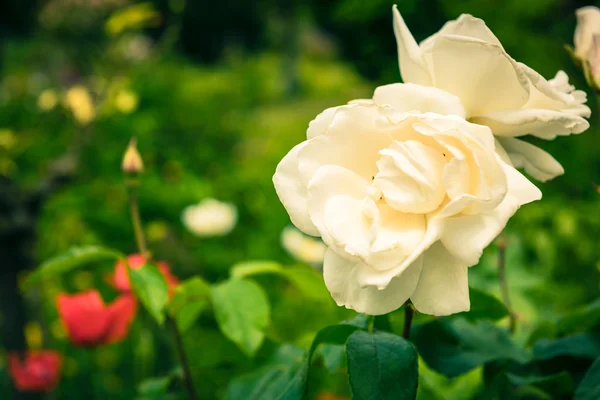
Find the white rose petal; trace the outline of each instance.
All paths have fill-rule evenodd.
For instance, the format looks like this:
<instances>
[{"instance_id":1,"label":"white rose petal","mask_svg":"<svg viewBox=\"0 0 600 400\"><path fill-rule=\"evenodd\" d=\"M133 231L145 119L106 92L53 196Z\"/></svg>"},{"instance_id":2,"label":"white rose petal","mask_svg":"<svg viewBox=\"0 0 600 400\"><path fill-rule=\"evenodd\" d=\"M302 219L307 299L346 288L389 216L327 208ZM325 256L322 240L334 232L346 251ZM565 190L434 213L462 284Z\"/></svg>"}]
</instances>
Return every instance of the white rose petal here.
<instances>
[{"instance_id":1,"label":"white rose petal","mask_svg":"<svg viewBox=\"0 0 600 400\"><path fill-rule=\"evenodd\" d=\"M483 21L466 14L445 24L441 30L418 45L406 25L396 7L394 5L394 31L397 39L400 69L404 82L434 87L456 96L464 109L466 118L472 122L490 127L495 136L514 137L530 134L549 140L559 135L579 134L589 128L589 124L585 119L592 113L586 105L585 93L577 90L568 83L568 76L560 70L554 79L547 80L531 68L512 59L506 52L500 42ZM589 51L594 38L588 38L594 21L600 18L598 9L586 8L577 12L580 19L594 20L589 24L581 25L575 40L581 50ZM433 111L447 115L456 114L436 106L421 108L420 112ZM387 104L397 105L402 99L393 94L386 93Z\"/></svg>"},{"instance_id":2,"label":"white rose petal","mask_svg":"<svg viewBox=\"0 0 600 400\"><path fill-rule=\"evenodd\" d=\"M211 198L203 199L199 204L189 206L184 209L182 213L182 222L189 231L199 236L222 236L227 234L233 230L237 222L237 208L233 204L221 202Z\"/></svg>"},{"instance_id":3,"label":"white rose petal","mask_svg":"<svg viewBox=\"0 0 600 400\"><path fill-rule=\"evenodd\" d=\"M328 248L323 265L325 282L337 304L370 314L387 313L399 307L410 297L420 312L441 315L467 310L469 305L466 267L477 264L483 250L498 234L521 205L541 198L539 190L496 153L496 142L489 127L472 124L460 117L461 107L454 96L430 87L396 84L378 91L373 101L361 101L326 111L312 124L309 139L291 150L278 167L273 180L277 191L293 222L303 231L320 236ZM456 110L452 115L442 115L431 112L445 108ZM411 93L411 99L400 97L394 95ZM432 109L415 110L414 106Z\"/></svg>"}]
</instances>

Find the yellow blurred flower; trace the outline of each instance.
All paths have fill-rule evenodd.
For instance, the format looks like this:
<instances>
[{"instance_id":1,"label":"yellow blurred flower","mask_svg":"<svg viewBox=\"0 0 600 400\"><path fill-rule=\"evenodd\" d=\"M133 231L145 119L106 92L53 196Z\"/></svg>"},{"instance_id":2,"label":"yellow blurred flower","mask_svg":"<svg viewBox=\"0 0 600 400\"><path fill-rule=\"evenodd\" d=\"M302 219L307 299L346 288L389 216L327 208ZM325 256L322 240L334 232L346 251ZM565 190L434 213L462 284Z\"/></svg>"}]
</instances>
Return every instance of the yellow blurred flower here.
<instances>
[{"instance_id":1,"label":"yellow blurred flower","mask_svg":"<svg viewBox=\"0 0 600 400\"><path fill-rule=\"evenodd\" d=\"M56 93L53 89L46 89L39 95L37 103L39 109L43 111L49 111L53 109L57 105L58 101L58 97Z\"/></svg>"},{"instance_id":2,"label":"yellow blurred flower","mask_svg":"<svg viewBox=\"0 0 600 400\"><path fill-rule=\"evenodd\" d=\"M75 118L80 124L85 125L89 124L95 117L95 111L93 102L89 91L84 86L76 85L68 90L66 94L66 105L72 112Z\"/></svg>"},{"instance_id":3,"label":"yellow blurred flower","mask_svg":"<svg viewBox=\"0 0 600 400\"><path fill-rule=\"evenodd\" d=\"M25 325L25 338L29 349L36 350L42 348L42 336L43 338L41 327L38 322L30 322Z\"/></svg>"},{"instance_id":4,"label":"yellow blurred flower","mask_svg":"<svg viewBox=\"0 0 600 400\"><path fill-rule=\"evenodd\" d=\"M305 235L294 227L288 226L281 232L281 243L285 250L292 256L298 260L310 264L322 264L326 248L323 242Z\"/></svg>"},{"instance_id":5,"label":"yellow blurred flower","mask_svg":"<svg viewBox=\"0 0 600 400\"><path fill-rule=\"evenodd\" d=\"M8 129L0 129L0 147L8 150L15 146L17 142L17 137L14 133L14 132Z\"/></svg>"},{"instance_id":6,"label":"yellow blurred flower","mask_svg":"<svg viewBox=\"0 0 600 400\"><path fill-rule=\"evenodd\" d=\"M128 114L132 112L137 108L138 104L138 98L137 94L129 90L125 89L118 92L115 98L115 106L117 110L125 114Z\"/></svg>"}]
</instances>

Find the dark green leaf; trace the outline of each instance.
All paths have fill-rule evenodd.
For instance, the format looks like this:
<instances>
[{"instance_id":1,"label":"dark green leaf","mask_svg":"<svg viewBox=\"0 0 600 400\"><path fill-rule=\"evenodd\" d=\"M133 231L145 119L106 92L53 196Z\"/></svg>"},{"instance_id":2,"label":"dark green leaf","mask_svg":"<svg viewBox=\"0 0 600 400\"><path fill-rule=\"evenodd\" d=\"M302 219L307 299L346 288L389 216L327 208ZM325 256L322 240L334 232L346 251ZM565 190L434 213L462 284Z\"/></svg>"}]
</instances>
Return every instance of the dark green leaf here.
<instances>
[{"instance_id":1,"label":"dark green leaf","mask_svg":"<svg viewBox=\"0 0 600 400\"><path fill-rule=\"evenodd\" d=\"M177 288L169 306L169 314L174 318L181 333L183 333L193 325L196 320L208 304L210 293L210 285L205 281L198 277L194 277L181 283Z\"/></svg>"},{"instance_id":2,"label":"dark green leaf","mask_svg":"<svg viewBox=\"0 0 600 400\"><path fill-rule=\"evenodd\" d=\"M600 334L596 333L583 333L569 336L555 340L551 340L543 339L537 342L533 350L535 358L542 360L550 359L560 356L570 356L586 358L595 358L600 356Z\"/></svg>"},{"instance_id":3,"label":"dark green leaf","mask_svg":"<svg viewBox=\"0 0 600 400\"><path fill-rule=\"evenodd\" d=\"M558 397L572 393L574 389L574 383L572 377L565 371L556 374L545 376L531 376L525 377L510 373L507 373L508 381L512 384L518 386L533 386L543 391L548 394Z\"/></svg>"},{"instance_id":4,"label":"dark green leaf","mask_svg":"<svg viewBox=\"0 0 600 400\"><path fill-rule=\"evenodd\" d=\"M353 399L360 400L369 400L373 399L384 400L411 400L416 398L418 379L418 357L415 347L403 338L386 332L371 333L362 331L357 331L350 336L346 344L346 351L348 362L349 383L352 391Z\"/></svg>"},{"instance_id":5,"label":"dark green leaf","mask_svg":"<svg viewBox=\"0 0 600 400\"><path fill-rule=\"evenodd\" d=\"M340 323L342 324L329 326L324 328L318 332L314 339L302 365L296 372L286 389L278 399L285 400L299 400L303 399L308 379L308 375L313 356L320 344L330 344L343 345L351 334L358 330L366 328L367 322L366 316L360 314L351 320Z\"/></svg>"},{"instance_id":6,"label":"dark green leaf","mask_svg":"<svg viewBox=\"0 0 600 400\"><path fill-rule=\"evenodd\" d=\"M576 330L588 330L600 324L600 299L598 299L593 302L575 309L558 319L556 324L559 332L560 333L572 332Z\"/></svg>"},{"instance_id":7,"label":"dark green leaf","mask_svg":"<svg viewBox=\"0 0 600 400\"><path fill-rule=\"evenodd\" d=\"M449 377L458 376L478 366L498 360L511 360L523 364L529 362L531 357L525 350L517 346L510 338L507 331L487 321L480 321L474 324L460 318L450 320L439 320L415 327L415 331L412 337L420 355L431 368Z\"/></svg>"},{"instance_id":8,"label":"dark green leaf","mask_svg":"<svg viewBox=\"0 0 600 400\"><path fill-rule=\"evenodd\" d=\"M574 399L577 400L596 400L600 399L600 358L597 358L589 369L577 388Z\"/></svg>"},{"instance_id":9,"label":"dark green leaf","mask_svg":"<svg viewBox=\"0 0 600 400\"><path fill-rule=\"evenodd\" d=\"M264 332L269 323L270 317L270 308L267 297L262 288L252 281L237 279L231 279L225 282L215 286L211 289L212 302L216 318L220 328L224 335L237 344L239 348L249 356L253 356L260 347L264 339Z\"/></svg>"},{"instance_id":10,"label":"dark green leaf","mask_svg":"<svg viewBox=\"0 0 600 400\"><path fill-rule=\"evenodd\" d=\"M277 399L281 397L300 368L302 368L304 351L293 346L287 345L283 345L278 350L266 363L264 367L258 370L235 379L231 383L228 388L226 396L227 400L250 400Z\"/></svg>"},{"instance_id":11,"label":"dark green leaf","mask_svg":"<svg viewBox=\"0 0 600 400\"><path fill-rule=\"evenodd\" d=\"M169 299L168 294L168 286L161 272L153 264L147 264L138 269L129 268L129 276L132 288L142 304L158 323L162 324L165 319L164 311Z\"/></svg>"},{"instance_id":12,"label":"dark green leaf","mask_svg":"<svg viewBox=\"0 0 600 400\"><path fill-rule=\"evenodd\" d=\"M542 321L537 325L531 333L527 341L527 346L533 346L537 342L542 339L554 339L556 336L556 326L549 321Z\"/></svg>"},{"instance_id":13,"label":"dark green leaf","mask_svg":"<svg viewBox=\"0 0 600 400\"><path fill-rule=\"evenodd\" d=\"M83 247L75 247L68 250L67 252L45 262L37 269L28 276L23 287L27 288L42 281L43 280L56 277L92 262L104 260L116 260L125 256L118 251L98 246L87 246Z\"/></svg>"},{"instance_id":14,"label":"dark green leaf","mask_svg":"<svg viewBox=\"0 0 600 400\"><path fill-rule=\"evenodd\" d=\"M493 320L493 321L501 319L509 315L508 311L504 304L497 298L487 293L470 287L469 292L471 307L470 311L460 314L469 320L478 320L482 319Z\"/></svg>"}]
</instances>

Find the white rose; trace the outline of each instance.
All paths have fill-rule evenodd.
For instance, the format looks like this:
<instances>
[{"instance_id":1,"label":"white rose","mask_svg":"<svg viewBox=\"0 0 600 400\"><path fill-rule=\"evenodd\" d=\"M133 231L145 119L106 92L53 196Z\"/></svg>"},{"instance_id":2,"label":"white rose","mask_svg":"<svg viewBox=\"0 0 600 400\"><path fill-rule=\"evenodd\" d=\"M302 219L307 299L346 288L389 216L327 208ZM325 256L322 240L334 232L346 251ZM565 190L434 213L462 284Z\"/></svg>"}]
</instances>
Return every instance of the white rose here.
<instances>
[{"instance_id":1,"label":"white rose","mask_svg":"<svg viewBox=\"0 0 600 400\"><path fill-rule=\"evenodd\" d=\"M197 204L186 207L182 213L182 221L186 228L193 233L199 236L222 236L227 234L233 230L237 222L237 210L234 204L221 202L215 199L207 198Z\"/></svg>"},{"instance_id":2,"label":"white rose","mask_svg":"<svg viewBox=\"0 0 600 400\"><path fill-rule=\"evenodd\" d=\"M337 303L360 312L376 315L391 312L410 298L419 312L436 315L446 315L469 309L467 268L478 263L483 250L503 229L507 221L521 205L541 198L541 192L530 182L496 153L494 137L488 127L469 123L459 116L465 112L458 98L435 88L397 84L394 88L396 97L404 100L391 107L363 101L326 110L309 125L306 140L293 148L279 164L273 179L277 193L295 225L309 235L320 236L328 247L324 261L324 277L326 285ZM455 115L414 112L422 108Z\"/></svg>"},{"instance_id":3,"label":"white rose","mask_svg":"<svg viewBox=\"0 0 600 400\"><path fill-rule=\"evenodd\" d=\"M315 266L323 263L326 247L322 241L305 235L294 227L289 226L289 227L284 228L281 234L281 241L282 245L289 254L298 260Z\"/></svg>"},{"instance_id":4,"label":"white rose","mask_svg":"<svg viewBox=\"0 0 600 400\"><path fill-rule=\"evenodd\" d=\"M500 42L482 20L466 14L461 15L457 20L447 22L439 32L417 44L398 11L394 5L394 29L397 41L401 74L404 82L436 87L457 96L465 110L467 119L472 122L489 126L500 143L508 149L508 154L517 168L522 167L535 178L542 181L548 180L564 173L562 166L551 156L542 150L513 137L529 134L549 140L557 136L584 132L590 125L583 117L590 117L591 111L585 104L587 95L568 84L568 76L561 70L549 81L524 64L515 61L506 53Z\"/></svg>"}]
</instances>

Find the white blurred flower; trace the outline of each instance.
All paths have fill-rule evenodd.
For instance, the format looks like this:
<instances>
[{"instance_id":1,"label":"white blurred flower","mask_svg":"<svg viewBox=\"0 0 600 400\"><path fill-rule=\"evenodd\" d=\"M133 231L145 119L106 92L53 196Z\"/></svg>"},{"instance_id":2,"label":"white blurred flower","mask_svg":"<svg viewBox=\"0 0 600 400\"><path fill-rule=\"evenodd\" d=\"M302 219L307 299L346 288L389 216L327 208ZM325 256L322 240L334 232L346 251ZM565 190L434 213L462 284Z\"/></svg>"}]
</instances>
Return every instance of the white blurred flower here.
<instances>
[{"instance_id":1,"label":"white blurred flower","mask_svg":"<svg viewBox=\"0 0 600 400\"><path fill-rule=\"evenodd\" d=\"M305 235L297 229L289 225L288 227L284 228L281 234L281 243L285 250L292 256L302 262L314 265L322 264L326 249L325 244L321 241Z\"/></svg>"},{"instance_id":2,"label":"white blurred flower","mask_svg":"<svg viewBox=\"0 0 600 400\"><path fill-rule=\"evenodd\" d=\"M578 58L585 61L588 57L594 45L594 36L600 34L600 8L593 6L588 6L577 9L576 13L577 19L577 25L574 36L575 54Z\"/></svg>"},{"instance_id":3,"label":"white blurred flower","mask_svg":"<svg viewBox=\"0 0 600 400\"><path fill-rule=\"evenodd\" d=\"M67 107L71 110L75 118L80 124L85 125L89 124L95 117L95 108L89 91L83 85L76 85L69 89L66 94L66 98L65 98Z\"/></svg>"},{"instance_id":4,"label":"white blurred flower","mask_svg":"<svg viewBox=\"0 0 600 400\"><path fill-rule=\"evenodd\" d=\"M37 104L39 109L43 111L50 111L55 107L58 102L58 97L55 91L51 89L46 89L39 95Z\"/></svg>"},{"instance_id":5,"label":"white blurred flower","mask_svg":"<svg viewBox=\"0 0 600 400\"><path fill-rule=\"evenodd\" d=\"M232 231L236 224L238 216L236 207L234 204L222 202L212 198L207 198L195 205L191 205L185 208L182 213L182 222L189 231L199 236L222 236L227 234Z\"/></svg>"}]
</instances>

